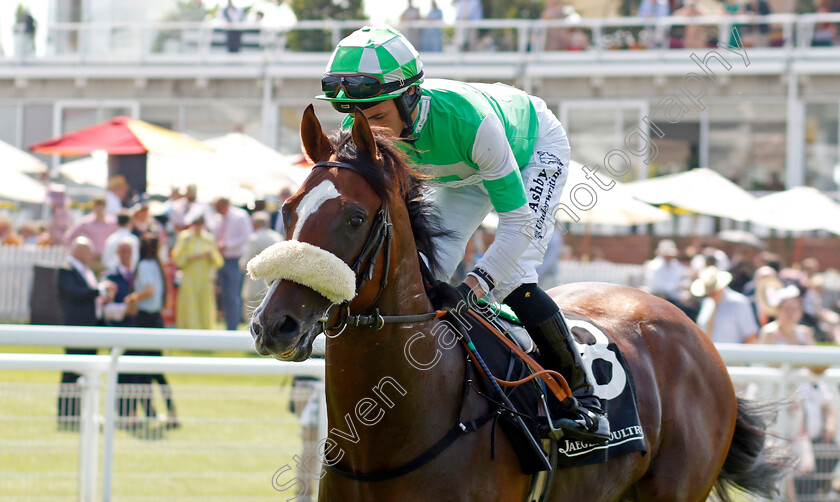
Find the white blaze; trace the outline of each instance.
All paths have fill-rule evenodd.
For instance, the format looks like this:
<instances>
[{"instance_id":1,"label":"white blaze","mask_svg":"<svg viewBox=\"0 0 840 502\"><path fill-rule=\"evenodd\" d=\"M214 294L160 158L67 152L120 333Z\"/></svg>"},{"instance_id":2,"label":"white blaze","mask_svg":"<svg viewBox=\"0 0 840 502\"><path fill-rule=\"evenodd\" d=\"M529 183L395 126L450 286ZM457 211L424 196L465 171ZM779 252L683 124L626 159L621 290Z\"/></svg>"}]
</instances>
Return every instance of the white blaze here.
<instances>
[{"instance_id":1,"label":"white blaze","mask_svg":"<svg viewBox=\"0 0 840 502\"><path fill-rule=\"evenodd\" d=\"M297 220L292 239L299 240L299 235L308 217L312 216L320 207L324 202L340 196L338 191L330 180L325 180L305 195L296 210Z\"/></svg>"}]
</instances>

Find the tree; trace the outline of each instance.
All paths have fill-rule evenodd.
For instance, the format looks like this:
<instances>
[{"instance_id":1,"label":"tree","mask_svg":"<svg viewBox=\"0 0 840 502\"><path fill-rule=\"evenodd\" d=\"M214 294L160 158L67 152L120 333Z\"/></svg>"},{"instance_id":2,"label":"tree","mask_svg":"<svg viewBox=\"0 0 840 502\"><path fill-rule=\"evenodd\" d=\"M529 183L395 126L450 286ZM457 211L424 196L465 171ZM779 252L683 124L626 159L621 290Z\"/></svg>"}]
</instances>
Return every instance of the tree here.
<instances>
[{"instance_id":1,"label":"tree","mask_svg":"<svg viewBox=\"0 0 840 502\"><path fill-rule=\"evenodd\" d=\"M290 5L299 20L364 20L368 18L363 11L362 0L291 0ZM329 52L334 49L331 30L296 30L289 33L287 38L289 49L296 51ZM354 30L347 30L342 36L347 35Z\"/></svg>"},{"instance_id":2,"label":"tree","mask_svg":"<svg viewBox=\"0 0 840 502\"><path fill-rule=\"evenodd\" d=\"M545 0L483 0L483 13L485 19L538 19L545 7Z\"/></svg>"}]
</instances>

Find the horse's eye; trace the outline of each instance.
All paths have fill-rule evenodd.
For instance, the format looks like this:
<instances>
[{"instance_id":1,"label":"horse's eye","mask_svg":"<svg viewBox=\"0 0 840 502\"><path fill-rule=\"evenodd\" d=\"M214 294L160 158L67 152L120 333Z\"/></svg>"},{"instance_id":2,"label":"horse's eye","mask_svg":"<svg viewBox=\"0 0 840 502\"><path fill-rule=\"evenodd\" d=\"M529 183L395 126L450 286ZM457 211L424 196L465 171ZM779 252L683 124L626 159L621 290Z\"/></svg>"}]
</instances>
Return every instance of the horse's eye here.
<instances>
[{"instance_id":1,"label":"horse's eye","mask_svg":"<svg viewBox=\"0 0 840 502\"><path fill-rule=\"evenodd\" d=\"M352 217L351 217L348 222L348 226L355 229L360 228L364 221L364 217L357 215Z\"/></svg>"}]
</instances>

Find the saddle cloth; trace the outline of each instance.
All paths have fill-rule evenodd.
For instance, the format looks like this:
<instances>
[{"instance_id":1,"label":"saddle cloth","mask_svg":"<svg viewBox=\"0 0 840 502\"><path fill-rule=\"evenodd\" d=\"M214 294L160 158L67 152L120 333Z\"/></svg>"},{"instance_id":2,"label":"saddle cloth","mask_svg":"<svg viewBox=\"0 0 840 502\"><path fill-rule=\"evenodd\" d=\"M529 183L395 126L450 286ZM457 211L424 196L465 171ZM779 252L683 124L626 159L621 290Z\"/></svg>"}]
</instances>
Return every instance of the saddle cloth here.
<instances>
[{"instance_id":1,"label":"saddle cloth","mask_svg":"<svg viewBox=\"0 0 840 502\"><path fill-rule=\"evenodd\" d=\"M590 444L560 438L558 445L558 469L595 464L637 451L645 452L644 434L639 420L632 375L625 358L609 335L589 319L572 313L564 312L586 369L610 421L612 434L610 440L604 444ZM501 427L513 444L524 472L533 473L542 468L533 450L522 446L522 434L528 434L540 441L539 426L547 422L540 397L541 393L547 395L550 414L554 417L560 416L560 402L545 388L540 378L515 387L501 387L527 426L526 432L512 420L506 420L507 414L502 414ZM532 370L491 333L474 322L469 331L473 342L493 375L501 379L510 381L524 379ZM481 309L480 314L539 362L539 356L524 327L505 316L495 315L491 309Z\"/></svg>"}]
</instances>

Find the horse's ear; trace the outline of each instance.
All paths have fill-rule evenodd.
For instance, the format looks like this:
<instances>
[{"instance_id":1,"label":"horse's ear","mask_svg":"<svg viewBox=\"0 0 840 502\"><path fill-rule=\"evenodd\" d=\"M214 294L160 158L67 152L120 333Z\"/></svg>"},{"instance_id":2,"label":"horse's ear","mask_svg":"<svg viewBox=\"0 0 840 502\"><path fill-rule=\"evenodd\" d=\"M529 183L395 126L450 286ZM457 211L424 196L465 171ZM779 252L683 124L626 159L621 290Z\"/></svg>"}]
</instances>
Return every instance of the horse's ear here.
<instances>
[{"instance_id":1,"label":"horse's ear","mask_svg":"<svg viewBox=\"0 0 840 502\"><path fill-rule=\"evenodd\" d=\"M331 144L315 114L313 105L311 103L304 112L301 124L301 138L305 154L314 163L321 161L328 160L333 153L333 149Z\"/></svg>"},{"instance_id":2,"label":"horse's ear","mask_svg":"<svg viewBox=\"0 0 840 502\"><path fill-rule=\"evenodd\" d=\"M370 127L368 120L362 111L357 108L354 114L354 121L352 129L352 138L359 152L363 153L376 162L381 161L375 139Z\"/></svg>"}]
</instances>

